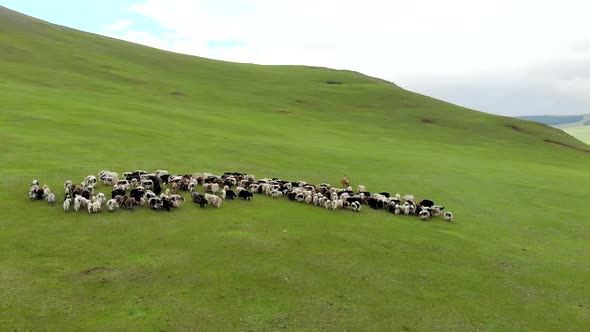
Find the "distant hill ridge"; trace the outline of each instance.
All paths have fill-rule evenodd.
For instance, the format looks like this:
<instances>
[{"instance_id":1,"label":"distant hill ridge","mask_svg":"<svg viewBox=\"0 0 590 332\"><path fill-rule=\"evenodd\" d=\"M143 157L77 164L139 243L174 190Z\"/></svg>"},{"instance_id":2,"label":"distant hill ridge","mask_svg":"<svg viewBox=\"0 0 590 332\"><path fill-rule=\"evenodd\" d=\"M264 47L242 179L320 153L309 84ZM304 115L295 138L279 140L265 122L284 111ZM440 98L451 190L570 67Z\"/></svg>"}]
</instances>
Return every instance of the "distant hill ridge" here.
<instances>
[{"instance_id":1,"label":"distant hill ridge","mask_svg":"<svg viewBox=\"0 0 590 332\"><path fill-rule=\"evenodd\" d=\"M559 128L566 128L576 126L586 125L590 125L590 114L583 114L579 115L540 115L526 116L522 116L516 117L520 119L541 123Z\"/></svg>"}]
</instances>

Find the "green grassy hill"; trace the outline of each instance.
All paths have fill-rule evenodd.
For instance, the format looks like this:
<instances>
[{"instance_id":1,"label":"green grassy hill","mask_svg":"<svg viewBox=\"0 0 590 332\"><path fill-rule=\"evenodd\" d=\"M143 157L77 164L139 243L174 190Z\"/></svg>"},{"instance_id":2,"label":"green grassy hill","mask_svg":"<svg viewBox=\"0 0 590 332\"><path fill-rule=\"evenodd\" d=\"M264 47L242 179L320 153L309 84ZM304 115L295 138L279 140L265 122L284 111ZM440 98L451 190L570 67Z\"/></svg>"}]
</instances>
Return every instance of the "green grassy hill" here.
<instances>
[{"instance_id":1,"label":"green grassy hill","mask_svg":"<svg viewBox=\"0 0 590 332\"><path fill-rule=\"evenodd\" d=\"M589 147L561 131L540 124L473 111L405 90L393 84L353 72L301 66L265 66L229 63L171 53L49 24L0 7L0 187L0 326L8 330L276 330L586 330L590 321L590 235L587 202L590 160ZM228 201L219 209L201 209L189 202L171 213L142 210L100 214L66 213L41 201L30 202L26 194L33 178L51 186L60 199L64 180L78 181L101 170L167 169L173 173L241 171L265 177L335 183L345 174L372 192L386 190L435 200L455 213L455 222L427 222L364 208L361 213L329 211L308 205L256 196L252 202Z\"/></svg>"},{"instance_id":2,"label":"green grassy hill","mask_svg":"<svg viewBox=\"0 0 590 332\"><path fill-rule=\"evenodd\" d=\"M583 125L585 126L581 126L564 129L567 133L571 135L588 144L590 144L590 126L588 125Z\"/></svg>"}]
</instances>

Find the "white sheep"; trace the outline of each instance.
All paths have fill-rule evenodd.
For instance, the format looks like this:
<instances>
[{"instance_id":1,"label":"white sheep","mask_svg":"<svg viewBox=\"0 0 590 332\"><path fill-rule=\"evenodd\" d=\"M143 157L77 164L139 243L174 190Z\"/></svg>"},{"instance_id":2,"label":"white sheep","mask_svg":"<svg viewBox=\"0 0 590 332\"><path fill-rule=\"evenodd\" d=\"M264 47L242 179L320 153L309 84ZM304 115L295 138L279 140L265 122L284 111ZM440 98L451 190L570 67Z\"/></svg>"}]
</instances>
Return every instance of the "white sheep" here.
<instances>
[{"instance_id":1,"label":"white sheep","mask_svg":"<svg viewBox=\"0 0 590 332\"><path fill-rule=\"evenodd\" d=\"M130 188L130 184L128 180L118 180L116 184L117 188L122 189L120 190L128 191Z\"/></svg>"},{"instance_id":2,"label":"white sheep","mask_svg":"<svg viewBox=\"0 0 590 332\"><path fill-rule=\"evenodd\" d=\"M429 211L427 210L421 210L418 215L418 218L424 221L430 219L431 215Z\"/></svg>"},{"instance_id":3,"label":"white sheep","mask_svg":"<svg viewBox=\"0 0 590 332\"><path fill-rule=\"evenodd\" d=\"M444 208L444 207L436 205L433 205L430 211L432 216L435 217L439 216Z\"/></svg>"},{"instance_id":4,"label":"white sheep","mask_svg":"<svg viewBox=\"0 0 590 332\"><path fill-rule=\"evenodd\" d=\"M251 184L249 187L249 192L252 193L257 193L259 188L259 185L257 184Z\"/></svg>"},{"instance_id":5,"label":"white sheep","mask_svg":"<svg viewBox=\"0 0 590 332\"><path fill-rule=\"evenodd\" d=\"M68 181L65 181L64 185L64 189L65 193L68 193L70 190L72 186L72 181L70 180L66 180Z\"/></svg>"},{"instance_id":6,"label":"white sheep","mask_svg":"<svg viewBox=\"0 0 590 332\"><path fill-rule=\"evenodd\" d=\"M366 189L364 185L358 185L357 190L358 193L365 192L366 192Z\"/></svg>"},{"instance_id":7,"label":"white sheep","mask_svg":"<svg viewBox=\"0 0 590 332\"><path fill-rule=\"evenodd\" d=\"M332 210L336 210L338 207L338 201L336 200L332 200L331 202L331 206Z\"/></svg>"},{"instance_id":8,"label":"white sheep","mask_svg":"<svg viewBox=\"0 0 590 332\"><path fill-rule=\"evenodd\" d=\"M74 209L77 213L78 212L80 208L86 208L89 203L89 200L79 195L77 195L74 199Z\"/></svg>"},{"instance_id":9,"label":"white sheep","mask_svg":"<svg viewBox=\"0 0 590 332\"><path fill-rule=\"evenodd\" d=\"M225 200L226 198L226 191L225 187L227 187L226 185L223 190L222 188L221 195L222 200Z\"/></svg>"},{"instance_id":10,"label":"white sheep","mask_svg":"<svg viewBox=\"0 0 590 332\"><path fill-rule=\"evenodd\" d=\"M409 215L411 210L410 209L410 204L406 202L407 203L404 203L401 207L402 212L406 215Z\"/></svg>"},{"instance_id":11,"label":"white sheep","mask_svg":"<svg viewBox=\"0 0 590 332\"><path fill-rule=\"evenodd\" d=\"M81 202L79 200L75 199L74 202L74 211L77 212L78 212L81 206ZM76 196L79 197L81 196Z\"/></svg>"},{"instance_id":12,"label":"white sheep","mask_svg":"<svg viewBox=\"0 0 590 332\"><path fill-rule=\"evenodd\" d=\"M203 184L203 189L207 192L215 194L219 189L219 184L215 183L207 183Z\"/></svg>"},{"instance_id":13,"label":"white sheep","mask_svg":"<svg viewBox=\"0 0 590 332\"><path fill-rule=\"evenodd\" d=\"M170 199L172 202L173 207L178 208L179 208L184 200L184 197L180 195L176 194L170 196Z\"/></svg>"},{"instance_id":14,"label":"white sheep","mask_svg":"<svg viewBox=\"0 0 590 332\"><path fill-rule=\"evenodd\" d=\"M205 198L210 205L219 208L221 204L222 200L218 196L209 194L205 194Z\"/></svg>"},{"instance_id":15,"label":"white sheep","mask_svg":"<svg viewBox=\"0 0 590 332\"><path fill-rule=\"evenodd\" d=\"M333 201L338 199L339 198L337 193L336 192L332 192L330 196L331 200L333 200Z\"/></svg>"},{"instance_id":16,"label":"white sheep","mask_svg":"<svg viewBox=\"0 0 590 332\"><path fill-rule=\"evenodd\" d=\"M43 188L43 198L46 199L47 199L47 197L51 192L51 191L47 185L44 185Z\"/></svg>"},{"instance_id":17,"label":"white sheep","mask_svg":"<svg viewBox=\"0 0 590 332\"><path fill-rule=\"evenodd\" d=\"M47 197L48 204L52 206L55 204L56 199L55 194L51 193L49 193Z\"/></svg>"},{"instance_id":18,"label":"white sheep","mask_svg":"<svg viewBox=\"0 0 590 332\"><path fill-rule=\"evenodd\" d=\"M30 189L28 194L30 199L32 200L36 200L37 196L36 191L38 190L38 186L34 185L32 185Z\"/></svg>"},{"instance_id":19,"label":"white sheep","mask_svg":"<svg viewBox=\"0 0 590 332\"><path fill-rule=\"evenodd\" d=\"M92 175L89 175L85 178L84 183L87 185L95 185L97 183L97 179L96 177Z\"/></svg>"},{"instance_id":20,"label":"white sheep","mask_svg":"<svg viewBox=\"0 0 590 332\"><path fill-rule=\"evenodd\" d=\"M453 218L453 213L449 211L445 211L447 212L444 212L444 219L449 222L452 222Z\"/></svg>"},{"instance_id":21,"label":"white sheep","mask_svg":"<svg viewBox=\"0 0 590 332\"><path fill-rule=\"evenodd\" d=\"M109 199L106 203L108 211L112 212L117 208L119 208L119 206L116 201L116 199Z\"/></svg>"},{"instance_id":22,"label":"white sheep","mask_svg":"<svg viewBox=\"0 0 590 332\"><path fill-rule=\"evenodd\" d=\"M102 204L104 204L106 200L105 194L103 193L98 193L97 197L95 198Z\"/></svg>"},{"instance_id":23,"label":"white sheep","mask_svg":"<svg viewBox=\"0 0 590 332\"><path fill-rule=\"evenodd\" d=\"M64 200L63 206L64 212L67 212L69 209L71 204L71 200L72 199L68 198Z\"/></svg>"},{"instance_id":24,"label":"white sheep","mask_svg":"<svg viewBox=\"0 0 590 332\"><path fill-rule=\"evenodd\" d=\"M92 213L97 213L99 212L101 208L101 204L100 201L96 201L88 204L89 208Z\"/></svg>"}]
</instances>

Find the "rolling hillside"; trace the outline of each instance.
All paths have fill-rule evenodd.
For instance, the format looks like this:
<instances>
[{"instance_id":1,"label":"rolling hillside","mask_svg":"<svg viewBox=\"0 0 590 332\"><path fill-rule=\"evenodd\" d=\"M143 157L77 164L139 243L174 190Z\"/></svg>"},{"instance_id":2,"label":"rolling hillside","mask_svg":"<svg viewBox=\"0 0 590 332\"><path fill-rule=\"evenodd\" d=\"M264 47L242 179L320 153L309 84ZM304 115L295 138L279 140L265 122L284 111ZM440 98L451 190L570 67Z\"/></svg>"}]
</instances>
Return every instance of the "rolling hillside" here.
<instances>
[{"instance_id":1,"label":"rolling hillside","mask_svg":"<svg viewBox=\"0 0 590 332\"><path fill-rule=\"evenodd\" d=\"M564 131L582 141L590 145L590 125L584 125L582 126L578 126L564 129Z\"/></svg>"},{"instance_id":2,"label":"rolling hillside","mask_svg":"<svg viewBox=\"0 0 590 332\"><path fill-rule=\"evenodd\" d=\"M8 330L406 330L586 330L590 321L590 234L587 204L590 160L589 146L559 130L537 123L477 112L405 90L394 84L354 72L302 66L266 66L230 63L171 53L50 24L0 7L0 165L0 253L0 326ZM68 179L78 182L104 168L115 171L168 169L172 173L241 171L258 176L336 184L343 174L372 192L385 191L415 194L418 199L429 198L455 212L455 222L446 223L439 219L428 222L364 208L360 213L330 210L257 195L251 202L226 200L220 209L198 207L189 202L171 213L142 210L100 214L70 213L27 198L26 192L33 178L51 186L61 202L63 182Z\"/></svg>"}]
</instances>

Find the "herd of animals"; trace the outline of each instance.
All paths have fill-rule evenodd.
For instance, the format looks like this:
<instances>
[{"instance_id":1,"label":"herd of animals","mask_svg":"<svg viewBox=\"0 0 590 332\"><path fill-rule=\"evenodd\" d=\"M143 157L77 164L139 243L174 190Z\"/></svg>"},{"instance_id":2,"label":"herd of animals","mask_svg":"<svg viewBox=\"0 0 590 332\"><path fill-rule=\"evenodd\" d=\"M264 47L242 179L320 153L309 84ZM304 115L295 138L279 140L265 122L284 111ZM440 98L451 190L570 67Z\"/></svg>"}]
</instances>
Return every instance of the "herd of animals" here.
<instances>
[{"instance_id":1,"label":"herd of animals","mask_svg":"<svg viewBox=\"0 0 590 332\"><path fill-rule=\"evenodd\" d=\"M97 176L89 175L78 185L69 180L64 183L64 193L63 207L64 211L85 209L90 213L98 213L105 210L112 212L118 209L132 209L143 206L158 211L170 211L181 206L185 199L181 192L190 192L191 201L203 208L208 205L219 208L224 200L237 198L250 201L255 194L264 194L273 198L285 197L292 201L311 204L330 210L349 209L355 212L360 212L363 204L377 210L383 209L398 215L415 216L424 221L441 216L447 221L453 221L453 214L449 211L444 211L444 206L435 204L432 200L426 199L416 202L413 195L391 195L387 192L369 193L363 185L358 185L356 193L346 180L341 183L347 188L338 188L325 183L318 185L310 184L304 181L292 182L274 178L257 179L252 175L235 172L227 172L220 176L209 173L198 173L190 175L171 175L167 170L158 170L152 173L141 170L123 173L122 177L116 172L101 170ZM46 200L51 206L55 205L56 196L47 185L40 186L38 180L33 180L29 192L30 200ZM100 182L105 187L112 187L109 200L106 194L96 189ZM203 193L197 192L202 187Z\"/></svg>"}]
</instances>

